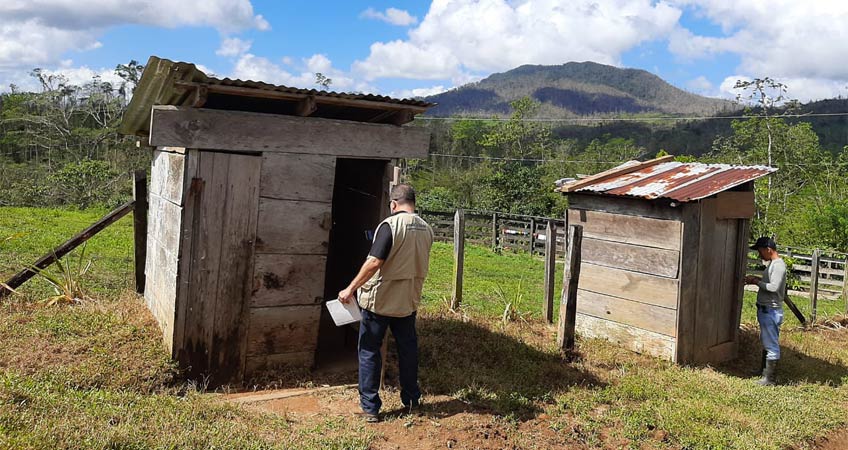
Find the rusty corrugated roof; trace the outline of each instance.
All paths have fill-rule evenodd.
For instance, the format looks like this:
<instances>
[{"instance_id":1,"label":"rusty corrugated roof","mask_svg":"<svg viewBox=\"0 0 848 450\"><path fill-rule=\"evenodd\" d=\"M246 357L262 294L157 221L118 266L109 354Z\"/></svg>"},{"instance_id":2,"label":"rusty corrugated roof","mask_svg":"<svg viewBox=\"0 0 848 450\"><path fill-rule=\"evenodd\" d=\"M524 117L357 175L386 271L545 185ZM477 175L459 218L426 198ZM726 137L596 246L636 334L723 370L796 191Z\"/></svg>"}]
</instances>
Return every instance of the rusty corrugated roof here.
<instances>
[{"instance_id":1,"label":"rusty corrugated roof","mask_svg":"<svg viewBox=\"0 0 848 450\"><path fill-rule=\"evenodd\" d=\"M608 178L573 190L573 192L593 192L608 195L635 197L647 199L667 198L683 202L698 200L705 198L775 172L778 169L765 166L737 166L725 164L684 163L671 161L652 165L630 172ZM620 168L633 166L635 162L629 162L610 170L612 172Z\"/></svg>"},{"instance_id":2,"label":"rusty corrugated roof","mask_svg":"<svg viewBox=\"0 0 848 450\"><path fill-rule=\"evenodd\" d=\"M422 113L435 104L413 99L398 99L377 95L332 92L297 88L250 80L220 79L208 76L191 63L176 62L151 56L125 113L119 131L124 134L144 135L149 134L151 107L155 105L196 106L198 100L197 89L204 90L203 108L229 109L280 114L297 114L298 103L308 99L318 108L309 116L363 122L400 124L411 121L415 114Z\"/></svg>"}]
</instances>

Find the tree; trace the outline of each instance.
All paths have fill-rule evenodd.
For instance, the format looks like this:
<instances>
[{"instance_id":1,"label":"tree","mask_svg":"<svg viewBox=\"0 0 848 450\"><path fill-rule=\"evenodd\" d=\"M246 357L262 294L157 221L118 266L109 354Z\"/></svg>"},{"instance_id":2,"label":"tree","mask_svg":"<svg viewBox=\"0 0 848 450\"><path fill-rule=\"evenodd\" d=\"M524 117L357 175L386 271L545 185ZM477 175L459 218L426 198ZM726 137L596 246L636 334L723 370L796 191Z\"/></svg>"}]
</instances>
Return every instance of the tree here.
<instances>
[{"instance_id":1,"label":"tree","mask_svg":"<svg viewBox=\"0 0 848 450\"><path fill-rule=\"evenodd\" d=\"M324 90L329 89L329 88L332 83L332 79L329 78L322 74L323 73L317 72L319 73L315 73L315 84L319 86Z\"/></svg>"}]
</instances>

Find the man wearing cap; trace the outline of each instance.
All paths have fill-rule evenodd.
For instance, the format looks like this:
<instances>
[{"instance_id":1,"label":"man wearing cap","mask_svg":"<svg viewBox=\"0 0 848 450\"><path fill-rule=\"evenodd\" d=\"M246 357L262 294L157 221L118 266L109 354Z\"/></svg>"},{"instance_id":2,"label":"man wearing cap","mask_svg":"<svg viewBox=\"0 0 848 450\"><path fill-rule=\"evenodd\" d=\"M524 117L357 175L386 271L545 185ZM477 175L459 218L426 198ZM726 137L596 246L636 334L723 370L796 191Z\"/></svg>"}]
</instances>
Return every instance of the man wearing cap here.
<instances>
[{"instance_id":1,"label":"man wearing cap","mask_svg":"<svg viewBox=\"0 0 848 450\"><path fill-rule=\"evenodd\" d=\"M431 227L415 213L415 192L410 185L401 184L392 188L390 207L391 215L379 224L368 257L357 275L347 288L339 293L339 300L345 303L353 302L355 293L363 316L359 330L359 381L360 405L367 422L377 422L382 404L379 393L382 364L381 347L387 329L391 329L397 345L402 404L410 410L418 408L421 394L418 383L418 346L416 330L416 312L420 302L423 284L429 268L429 256L434 237Z\"/></svg>"},{"instance_id":2,"label":"man wearing cap","mask_svg":"<svg viewBox=\"0 0 848 450\"><path fill-rule=\"evenodd\" d=\"M776 244L772 238L762 237L750 249L758 251L762 259L766 262L767 266L763 273L762 277L750 276L745 278L746 283L759 286L757 297L757 316L760 328L760 335L763 346L763 367L762 378L759 382L760 385L767 386L774 385L776 381L776 366L780 357L779 336L780 327L783 321L783 310L782 306L786 291L786 266L776 249Z\"/></svg>"}]
</instances>

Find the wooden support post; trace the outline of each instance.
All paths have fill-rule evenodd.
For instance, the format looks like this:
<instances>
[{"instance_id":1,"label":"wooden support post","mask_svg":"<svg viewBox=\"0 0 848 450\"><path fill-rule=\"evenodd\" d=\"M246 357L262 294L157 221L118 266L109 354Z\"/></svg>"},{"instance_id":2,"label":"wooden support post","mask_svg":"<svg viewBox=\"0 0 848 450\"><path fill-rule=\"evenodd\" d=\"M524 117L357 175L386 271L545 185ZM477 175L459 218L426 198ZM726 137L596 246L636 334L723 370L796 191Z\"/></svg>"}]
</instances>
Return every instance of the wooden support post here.
<instances>
[{"instance_id":1,"label":"wooden support post","mask_svg":"<svg viewBox=\"0 0 848 450\"><path fill-rule=\"evenodd\" d=\"M498 215L496 211L492 215L492 250L497 249L498 245L499 232L498 225Z\"/></svg>"},{"instance_id":2,"label":"wooden support post","mask_svg":"<svg viewBox=\"0 0 848 450\"><path fill-rule=\"evenodd\" d=\"M536 223L534 218L531 218L529 228L530 233L529 236L529 250L531 257L535 250L535 241Z\"/></svg>"},{"instance_id":3,"label":"wooden support post","mask_svg":"<svg viewBox=\"0 0 848 450\"><path fill-rule=\"evenodd\" d=\"M553 323L553 310L555 286L555 276L557 255L556 240L557 227L553 220L548 220L546 229L545 252L545 262L544 279L545 285L544 294L543 319L549 324Z\"/></svg>"},{"instance_id":4,"label":"wooden support post","mask_svg":"<svg viewBox=\"0 0 848 450\"><path fill-rule=\"evenodd\" d=\"M845 300L846 306L845 313L848 314L848 255L846 255L844 262L844 268L842 280L843 284L842 291L842 297L844 302Z\"/></svg>"},{"instance_id":5,"label":"wooden support post","mask_svg":"<svg viewBox=\"0 0 848 450\"><path fill-rule=\"evenodd\" d=\"M582 237L583 229L582 225L570 225L568 229L567 250L559 318L558 331L558 345L570 358L574 350L577 304L577 294L580 274Z\"/></svg>"},{"instance_id":6,"label":"wooden support post","mask_svg":"<svg viewBox=\"0 0 848 450\"><path fill-rule=\"evenodd\" d=\"M820 250L815 248L812 255L811 268L810 297L811 302L810 323L815 324L817 313L818 287L819 281L819 274Z\"/></svg>"},{"instance_id":7,"label":"wooden support post","mask_svg":"<svg viewBox=\"0 0 848 450\"><path fill-rule=\"evenodd\" d=\"M789 308L795 316L799 321L804 328L808 324L805 318L799 309L791 299L788 292L788 287L786 293L785 291L784 303L786 303Z\"/></svg>"},{"instance_id":8,"label":"wooden support post","mask_svg":"<svg viewBox=\"0 0 848 450\"><path fill-rule=\"evenodd\" d=\"M4 284L9 288L0 285L0 299L11 293L11 289L15 289L36 275L38 270L45 268L77 247L102 230L126 215L134 209L134 201L131 200L108 214L95 223L40 258L32 266L32 268L26 268L15 275Z\"/></svg>"},{"instance_id":9,"label":"wooden support post","mask_svg":"<svg viewBox=\"0 0 848 450\"><path fill-rule=\"evenodd\" d=\"M144 294L145 284L145 270L147 243L148 206L147 183L146 173L144 170L134 171L133 178L134 209L133 214L134 240L134 258L135 280L136 292L140 294Z\"/></svg>"},{"instance_id":10,"label":"wooden support post","mask_svg":"<svg viewBox=\"0 0 848 450\"><path fill-rule=\"evenodd\" d=\"M455 214L454 221L454 278L453 293L451 303L451 309L457 310L460 307L462 300L464 257L465 231L465 217L464 210L458 209Z\"/></svg>"}]
</instances>

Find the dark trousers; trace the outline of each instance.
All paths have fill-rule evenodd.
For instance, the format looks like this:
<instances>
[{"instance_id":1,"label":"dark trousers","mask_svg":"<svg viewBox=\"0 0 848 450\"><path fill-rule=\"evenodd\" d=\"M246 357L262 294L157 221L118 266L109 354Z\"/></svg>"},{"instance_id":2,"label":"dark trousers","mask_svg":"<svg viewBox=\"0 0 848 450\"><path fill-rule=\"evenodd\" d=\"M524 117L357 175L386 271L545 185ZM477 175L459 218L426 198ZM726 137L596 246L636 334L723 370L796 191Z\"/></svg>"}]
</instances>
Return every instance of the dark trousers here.
<instances>
[{"instance_id":1,"label":"dark trousers","mask_svg":"<svg viewBox=\"0 0 848 450\"><path fill-rule=\"evenodd\" d=\"M366 310L362 310L362 319L359 329L359 343L358 347L359 365L359 388L361 407L364 412L374 414L378 413L382 405L379 393L382 364L381 349L386 330L390 329L396 341L399 361L399 375L401 387L401 399L404 406L417 405L421 395L418 383L418 345L415 325L416 321L416 313L401 318L382 316Z\"/></svg>"}]
</instances>

